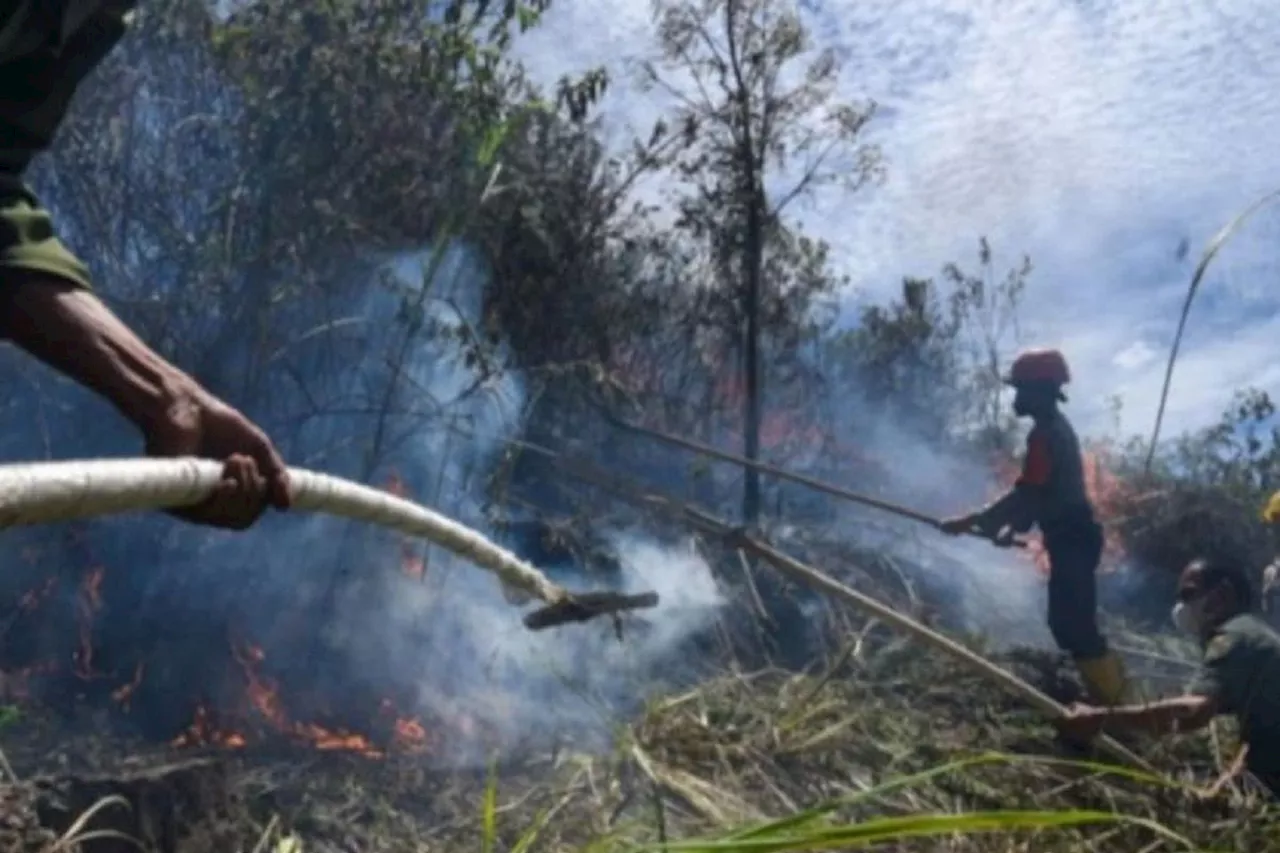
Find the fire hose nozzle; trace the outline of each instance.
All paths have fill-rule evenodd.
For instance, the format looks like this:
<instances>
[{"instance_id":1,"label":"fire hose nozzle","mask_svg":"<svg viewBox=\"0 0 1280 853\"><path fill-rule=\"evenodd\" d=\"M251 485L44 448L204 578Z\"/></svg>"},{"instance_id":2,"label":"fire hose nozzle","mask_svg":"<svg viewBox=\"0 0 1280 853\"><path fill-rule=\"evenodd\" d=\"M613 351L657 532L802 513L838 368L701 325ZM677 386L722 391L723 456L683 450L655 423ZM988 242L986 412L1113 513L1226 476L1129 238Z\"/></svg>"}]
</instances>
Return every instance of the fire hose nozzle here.
<instances>
[{"instance_id":1,"label":"fire hose nozzle","mask_svg":"<svg viewBox=\"0 0 1280 853\"><path fill-rule=\"evenodd\" d=\"M535 631L575 622L585 622L600 616L619 614L623 612L656 607L660 598L654 591L631 595L608 592L594 592L590 593L573 594L561 601L538 609L525 616L523 621L526 628Z\"/></svg>"}]
</instances>

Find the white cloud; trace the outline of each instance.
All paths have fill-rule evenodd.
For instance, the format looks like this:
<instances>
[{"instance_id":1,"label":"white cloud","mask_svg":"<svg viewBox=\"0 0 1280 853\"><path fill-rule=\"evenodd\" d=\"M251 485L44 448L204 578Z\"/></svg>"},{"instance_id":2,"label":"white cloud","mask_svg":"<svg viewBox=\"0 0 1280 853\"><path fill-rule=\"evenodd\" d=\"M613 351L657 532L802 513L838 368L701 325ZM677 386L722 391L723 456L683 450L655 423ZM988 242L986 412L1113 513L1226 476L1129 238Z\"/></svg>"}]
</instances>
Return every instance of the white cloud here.
<instances>
[{"instance_id":1,"label":"white cloud","mask_svg":"<svg viewBox=\"0 0 1280 853\"><path fill-rule=\"evenodd\" d=\"M1151 363L1158 355L1154 349L1144 341L1139 340L1134 342L1116 354L1112 361L1114 365L1122 370L1133 371Z\"/></svg>"},{"instance_id":2,"label":"white cloud","mask_svg":"<svg viewBox=\"0 0 1280 853\"><path fill-rule=\"evenodd\" d=\"M874 98L887 108L867 137L883 146L890 167L887 183L854 197L820 197L804 224L839 248L839 262L868 297L889 295L901 274L930 274L949 259L972 264L977 236L987 235L1006 264L1029 252L1036 267L1024 312L1026 338L1064 347L1077 377L1070 404L1088 430L1109 427L1106 399L1120 394L1124 431L1146 431L1152 421L1167 353L1191 271L1208 239L1236 213L1280 184L1280 105L1273 82L1280 78L1280 7L1269 0L1182 0L830 0L806 3L817 41L842 49L846 95ZM1280 391L1280 367L1273 366L1280 321L1280 211L1264 211L1228 244L1210 269L1193 312L1175 377L1166 432L1214 421L1236 387L1249 383ZM521 45L543 80L601 63L623 75L623 58L651 54L653 43L647 0L556 0L544 26ZM646 128L662 106L654 97L638 95L617 77L606 107L610 126ZM1190 240L1190 256L1176 257L1182 239Z\"/></svg>"}]
</instances>

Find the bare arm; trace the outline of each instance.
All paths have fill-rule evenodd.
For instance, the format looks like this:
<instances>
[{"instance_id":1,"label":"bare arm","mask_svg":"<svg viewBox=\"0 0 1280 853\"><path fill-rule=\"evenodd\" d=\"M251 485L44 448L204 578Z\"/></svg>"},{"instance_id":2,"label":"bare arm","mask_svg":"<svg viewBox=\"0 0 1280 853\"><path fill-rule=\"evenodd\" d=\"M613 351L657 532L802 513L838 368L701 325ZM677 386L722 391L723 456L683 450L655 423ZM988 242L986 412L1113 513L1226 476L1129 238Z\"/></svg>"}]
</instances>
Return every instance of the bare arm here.
<instances>
[{"instance_id":1,"label":"bare arm","mask_svg":"<svg viewBox=\"0 0 1280 853\"><path fill-rule=\"evenodd\" d=\"M994 536L1007 526L1019 533L1026 533L1034 523L1034 512L1038 497L1034 491L1036 487L1020 483L1014 486L1005 494L975 515L976 522L981 529Z\"/></svg>"},{"instance_id":2,"label":"bare arm","mask_svg":"<svg viewBox=\"0 0 1280 853\"><path fill-rule=\"evenodd\" d=\"M20 280L0 282L0 334L35 357L107 399L143 433L148 454L162 457L195 456L225 460L224 480L206 503L172 513L189 521L232 529L245 529L260 516L267 503L284 510L292 504L286 467L269 438L242 414L210 394L193 379L153 351L92 293L49 276L23 275Z\"/></svg>"},{"instance_id":3,"label":"bare arm","mask_svg":"<svg viewBox=\"0 0 1280 853\"><path fill-rule=\"evenodd\" d=\"M1195 731L1209 725L1216 713L1216 704L1210 696L1188 695L1141 705L1122 706L1104 711L1107 723L1113 723L1123 727L1160 734Z\"/></svg>"},{"instance_id":4,"label":"bare arm","mask_svg":"<svg viewBox=\"0 0 1280 853\"><path fill-rule=\"evenodd\" d=\"M984 535L994 537L998 535L1007 527L1016 533L1025 533L1034 525L1041 496L1041 491L1049 481L1052 469L1052 459L1046 438L1033 430L1028 439L1027 454L1018 480L1004 495L976 512L943 522L942 531L954 534L967 533L975 528Z\"/></svg>"},{"instance_id":5,"label":"bare arm","mask_svg":"<svg viewBox=\"0 0 1280 853\"><path fill-rule=\"evenodd\" d=\"M0 311L0 334L35 357L110 401L122 414L146 433L150 433L174 407L189 404L198 392L196 382L155 353L130 330L92 292L50 279L35 279L3 286L5 298Z\"/></svg>"},{"instance_id":6,"label":"bare arm","mask_svg":"<svg viewBox=\"0 0 1280 853\"><path fill-rule=\"evenodd\" d=\"M1062 722L1062 727L1067 731L1086 736L1092 736L1105 727L1123 728L1157 734L1168 734L1195 731L1207 725L1217 713L1217 704L1211 696L1191 694L1139 705L1118 706L1113 708L1086 706L1075 706Z\"/></svg>"},{"instance_id":7,"label":"bare arm","mask_svg":"<svg viewBox=\"0 0 1280 853\"><path fill-rule=\"evenodd\" d=\"M1035 487L1019 483L995 501L983 508L972 513L943 521L940 528L946 533L959 534L976 531L982 535L994 538L1008 527L1015 533L1025 533L1033 525L1038 497L1033 491Z\"/></svg>"}]
</instances>

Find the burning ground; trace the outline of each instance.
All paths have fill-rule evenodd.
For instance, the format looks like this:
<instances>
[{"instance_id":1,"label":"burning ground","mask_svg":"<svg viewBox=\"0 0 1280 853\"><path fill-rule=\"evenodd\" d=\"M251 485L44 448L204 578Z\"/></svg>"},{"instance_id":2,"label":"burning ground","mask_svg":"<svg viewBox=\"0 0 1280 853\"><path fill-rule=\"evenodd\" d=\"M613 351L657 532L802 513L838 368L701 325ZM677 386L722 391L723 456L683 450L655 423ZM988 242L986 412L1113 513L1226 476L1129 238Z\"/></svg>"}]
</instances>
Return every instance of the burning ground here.
<instances>
[{"instance_id":1,"label":"burning ground","mask_svg":"<svg viewBox=\"0 0 1280 853\"><path fill-rule=\"evenodd\" d=\"M1188 788L1208 783L1233 755L1229 727L1170 744L1133 743L1170 780L1165 784L1066 765L1004 760L954 768L895 788L892 781L980 755L1064 756L1045 719L980 678L854 612L784 584L767 568L714 538L691 539L656 517L647 524L655 545L618 549L623 564L682 559L682 574L710 566L720 599L702 628L664 637L660 618L626 623L620 644L607 625L562 630L552 641L526 634L526 644L544 654L575 646L594 664L574 670L579 690L595 691L594 724L565 706L571 691L532 694L536 682L505 683L506 694L479 695L482 679L430 685L438 698L378 693L392 684L347 666L327 684L294 667L272 667L272 651L246 637L198 635L203 667L185 682L203 688L184 695L163 672L194 653L180 643L156 646L157 659L128 660L113 623L111 568L90 561L73 583L47 578L14 597L6 625L6 691L15 710L2 732L5 755L22 784L7 786L2 850L45 850L58 836L111 828L162 850L457 850L495 842L495 849L582 850L594 844L620 849L678 838L708 837L832 801L835 822L1022 808L1075 816L1082 826L894 842L890 849L977 851L1266 849L1280 827L1275 816L1246 791L1203 803ZM778 546L919 618L966 635L1002 664L1063 702L1078 692L1069 668L1041 648L1016 648L970 631L989 588L939 584L940 567L983 556L1001 561L1033 601L1041 583L1034 551L936 554L929 565L919 556L931 546L896 530L897 547L851 546L839 530L836 526L769 530ZM1134 628L1112 616L1109 631L1149 690L1167 693L1186 677L1194 651L1173 638ZM383 543L392 590L421 589L436 565L392 540ZM47 660L16 665L20 649L55 647L62 651ZM106 836L81 844L85 851L136 849ZM1091 481L1099 506L1121 481L1096 476ZM1110 589L1127 574L1121 553L1103 582ZM1037 610L1010 618L1032 636ZM167 732L159 721L179 719L178 706L189 716ZM680 659L698 661L697 668L670 669ZM539 731L526 722L538 715L549 723ZM161 688L145 690L158 669ZM100 803L81 827L74 820ZM606 499L584 492L598 508Z\"/></svg>"},{"instance_id":2,"label":"burning ground","mask_svg":"<svg viewBox=\"0 0 1280 853\"><path fill-rule=\"evenodd\" d=\"M857 796L893 778L991 750L1053 755L1053 733L1043 720L985 684L869 625L848 622L849 641L807 676L776 670L724 674L692 689L657 699L621 729L614 753L583 753L572 746L542 747L496 765L495 830L502 850L533 836L533 850L579 850L603 839L620 848L672 838L712 834L832 799ZM429 755L379 758L304 750L279 744L217 755L212 765L190 763L199 752L170 750L93 733L86 724L75 737L52 725L47 731L34 715L9 726L9 758L27 779L39 766L58 772L58 788L27 788L46 829L65 831L74 816L108 793L131 800L136 817L106 807L92 825L142 834L178 820L181 850L250 849L294 836L309 850L471 850L485 838L486 771L433 768ZM1158 820L1209 849L1263 850L1276 829L1273 819L1244 797L1204 805L1182 792L1062 767L994 764L953 771L894 791L879 791L833 815L844 820L993 808L1117 810ZM1186 850L1145 827L1098 827L1037 835L1034 850ZM1148 745L1147 754L1160 765L1205 779L1229 756L1228 747L1197 738L1168 751ZM901 844L891 849L1028 850L1023 836ZM1001 661L1046 686L1065 676L1042 657L1013 655Z\"/></svg>"},{"instance_id":3,"label":"burning ground","mask_svg":"<svg viewBox=\"0 0 1280 853\"><path fill-rule=\"evenodd\" d=\"M251 535L213 536L152 517L11 532L0 591L0 657L5 701L14 709L0 743L21 784L7 788L4 849L37 850L61 833L110 828L163 851L288 850L291 837L311 851L454 850L481 844L490 825L505 848L530 839L534 850L578 850L600 840L619 847L712 833L862 791L863 801L837 810L840 819L994 808L1100 809L1155 819L1196 840L1252 850L1275 827L1243 793L1224 803L1201 804L1181 790L1039 764L966 768L888 792L880 784L974 753L1059 754L1050 725L979 679L840 605L797 588L748 555L522 449L506 437L541 438L522 418L526 393L515 374L485 377L452 348L417 347L395 375L449 403L450 417L397 414L381 425L385 451L374 466L343 442L371 425L334 415L309 419L289 457L417 498L501 539L569 586L659 591L661 609L621 625L591 624L530 635L494 580L420 544L319 518L267 518ZM988 650L1053 696L1069 701L1077 688L1047 648L1038 550L998 551L981 542L952 541L862 509L771 485L773 543L867 594ZM954 459L893 424L858 426L861 442L817 428L801 406L770 413L765 451L792 464L940 515L994 494L1013 476L1008 463ZM674 489L725 516L742 474L728 465L696 467L686 456L585 418L571 436L548 436L635 490ZM1171 691L1185 677L1192 649L1113 622L1112 633L1152 690ZM1034 849L1183 849L1149 826L1106 824L1037 836ZM1140 750L1182 781L1205 785L1232 753L1229 731L1182 742L1168 754L1147 743ZM386 376L383 342L358 338L323 391L344 405ZM1141 499L1103 454L1088 465L1092 497L1115 531ZM1110 537L1103 595L1119 614L1139 584L1121 538ZM918 849L1015 850L1024 836L918 843ZM82 846L90 852L125 848L103 836ZM392 299L360 307L363 313L396 310ZM498 788L486 818L490 762ZM77 827L76 819L112 795L114 800ZM732 432L703 438L736 447Z\"/></svg>"}]
</instances>

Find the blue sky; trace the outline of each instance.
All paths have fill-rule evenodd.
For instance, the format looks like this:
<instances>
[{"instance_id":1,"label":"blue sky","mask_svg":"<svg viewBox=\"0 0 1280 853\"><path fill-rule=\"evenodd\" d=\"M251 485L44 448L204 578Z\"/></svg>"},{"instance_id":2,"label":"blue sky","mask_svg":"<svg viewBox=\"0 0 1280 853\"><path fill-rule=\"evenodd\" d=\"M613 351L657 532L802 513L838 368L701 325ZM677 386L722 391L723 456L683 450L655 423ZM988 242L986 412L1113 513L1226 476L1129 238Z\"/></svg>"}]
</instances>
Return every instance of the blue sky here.
<instances>
[{"instance_id":1,"label":"blue sky","mask_svg":"<svg viewBox=\"0 0 1280 853\"><path fill-rule=\"evenodd\" d=\"M817 46L836 46L844 59L842 93L851 100L874 98L884 109L866 135L883 149L889 170L885 184L850 195L828 194L794 213L808 231L838 247L837 263L853 280L849 301L892 296L902 274L929 275L950 259L972 267L979 235L988 235L1004 267L1029 253L1036 266L1022 314L1024 341L1062 346L1074 366L1071 410L1087 433L1109 430L1108 398L1120 396L1124 433L1149 431L1178 311L1196 261L1211 236L1239 211L1280 185L1280 51L1280 3L1263 0L827 0L805 5ZM1256 216L1223 250L1203 283L1175 375L1165 434L1213 422L1237 387L1251 384L1280 393L1280 209L1280 204ZM544 80L603 64L615 80L602 112L612 138L619 143L650 127L665 105L629 85L626 60L653 55L649 0L556 0L543 25L519 44L534 74ZM1175 254L1182 238L1190 240L1190 254L1180 262Z\"/></svg>"}]
</instances>

